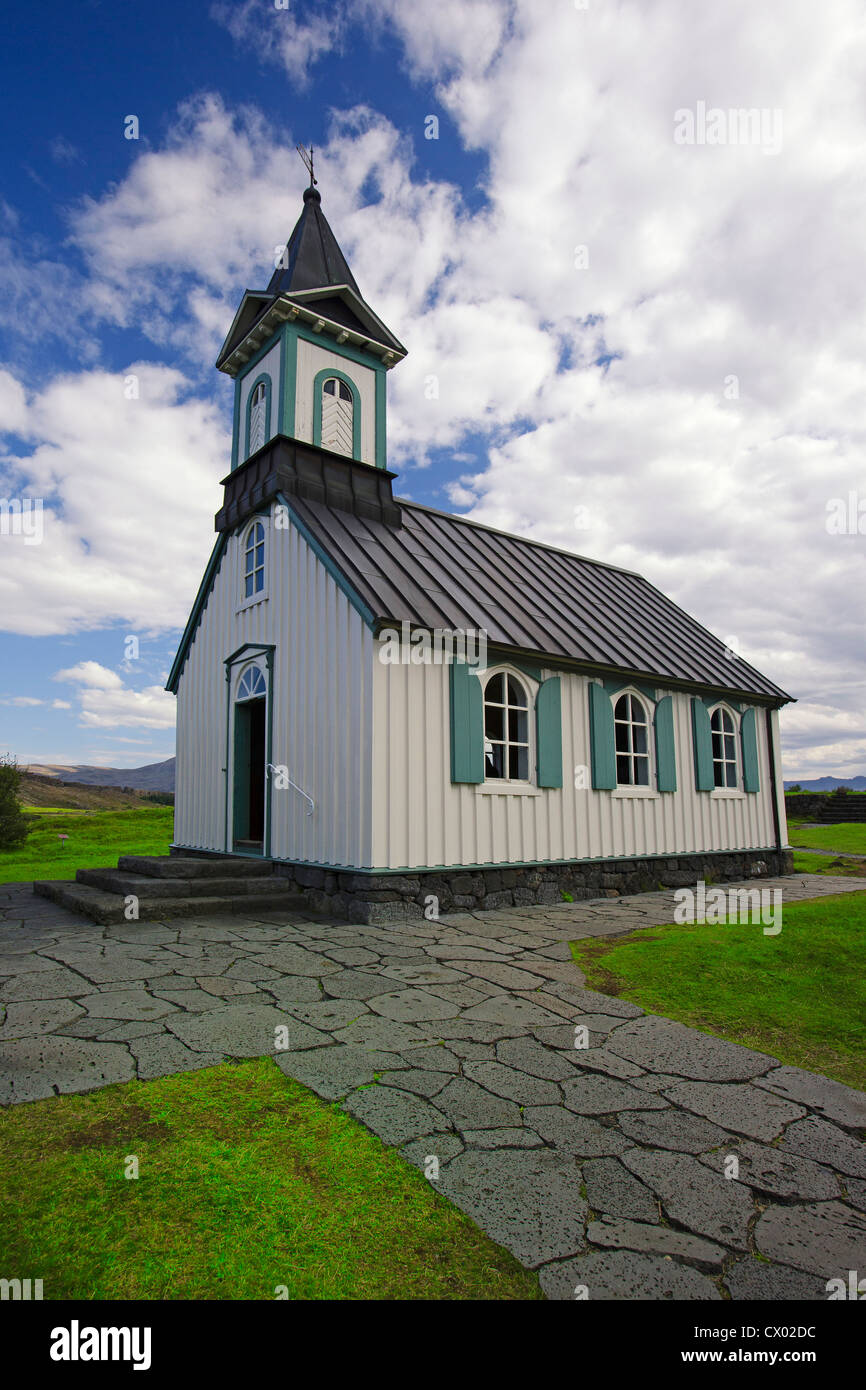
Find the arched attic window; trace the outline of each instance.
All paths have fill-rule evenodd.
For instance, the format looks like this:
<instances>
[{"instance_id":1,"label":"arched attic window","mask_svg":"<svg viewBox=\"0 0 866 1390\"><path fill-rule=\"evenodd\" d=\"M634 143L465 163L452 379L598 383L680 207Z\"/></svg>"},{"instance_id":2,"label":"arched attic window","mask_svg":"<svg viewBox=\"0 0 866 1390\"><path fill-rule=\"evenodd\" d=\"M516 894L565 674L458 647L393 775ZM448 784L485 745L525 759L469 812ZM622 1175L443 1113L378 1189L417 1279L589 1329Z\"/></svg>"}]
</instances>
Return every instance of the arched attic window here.
<instances>
[{"instance_id":1,"label":"arched attic window","mask_svg":"<svg viewBox=\"0 0 866 1390\"><path fill-rule=\"evenodd\" d=\"M631 693L625 693L618 698L614 707L614 720L617 785L650 786L650 762L648 732L649 723L646 710L641 700Z\"/></svg>"},{"instance_id":2,"label":"arched attic window","mask_svg":"<svg viewBox=\"0 0 866 1390\"><path fill-rule=\"evenodd\" d=\"M349 457L353 457L354 423L354 400L352 392L346 382L335 376L328 376L321 384L321 446L332 451Z\"/></svg>"},{"instance_id":3,"label":"arched attic window","mask_svg":"<svg viewBox=\"0 0 866 1390\"><path fill-rule=\"evenodd\" d=\"M486 681L483 694L484 732L484 770L486 779L501 779L511 781L528 781L530 776L529 761L530 750L529 717L530 699L525 686L517 677L507 672L496 672Z\"/></svg>"},{"instance_id":4,"label":"arched attic window","mask_svg":"<svg viewBox=\"0 0 866 1390\"><path fill-rule=\"evenodd\" d=\"M248 599L263 591L265 575L265 532L263 524L257 520L247 531L244 548L244 598Z\"/></svg>"},{"instance_id":5,"label":"arched attic window","mask_svg":"<svg viewBox=\"0 0 866 1390\"><path fill-rule=\"evenodd\" d=\"M737 743L733 718L727 709L721 706L712 711L711 723L714 783L716 788L737 788L738 780Z\"/></svg>"}]
</instances>

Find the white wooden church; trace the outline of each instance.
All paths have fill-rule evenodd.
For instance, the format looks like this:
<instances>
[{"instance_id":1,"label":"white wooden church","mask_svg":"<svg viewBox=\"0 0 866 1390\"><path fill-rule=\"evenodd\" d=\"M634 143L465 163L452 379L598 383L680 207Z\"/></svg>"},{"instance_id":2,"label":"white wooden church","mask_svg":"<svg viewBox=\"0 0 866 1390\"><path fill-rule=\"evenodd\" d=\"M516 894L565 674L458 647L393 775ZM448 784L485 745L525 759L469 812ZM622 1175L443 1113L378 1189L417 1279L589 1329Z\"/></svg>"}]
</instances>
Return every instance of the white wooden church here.
<instances>
[{"instance_id":1,"label":"white wooden church","mask_svg":"<svg viewBox=\"0 0 866 1390\"><path fill-rule=\"evenodd\" d=\"M789 867L779 749L778 708L791 699L638 575L394 496L387 461L387 376L406 350L364 300L310 185L283 260L265 291L245 293L216 365L234 380L233 446L215 545L167 684L177 695L177 781L174 853L261 856L321 904L369 920L418 915L432 892L444 908L552 901L610 891L777 871Z\"/></svg>"}]
</instances>

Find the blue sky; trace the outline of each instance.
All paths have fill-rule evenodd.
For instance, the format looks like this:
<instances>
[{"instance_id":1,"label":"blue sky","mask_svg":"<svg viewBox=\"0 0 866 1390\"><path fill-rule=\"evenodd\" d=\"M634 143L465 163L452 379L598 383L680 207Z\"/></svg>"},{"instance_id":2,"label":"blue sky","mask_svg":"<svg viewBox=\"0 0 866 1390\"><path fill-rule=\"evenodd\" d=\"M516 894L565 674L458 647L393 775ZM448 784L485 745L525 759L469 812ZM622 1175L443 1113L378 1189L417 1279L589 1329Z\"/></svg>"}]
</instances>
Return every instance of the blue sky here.
<instances>
[{"instance_id":1,"label":"blue sky","mask_svg":"<svg viewBox=\"0 0 866 1390\"><path fill-rule=\"evenodd\" d=\"M433 9L402 0L290 5L49 3L4 14L0 31L6 120L0 128L0 496L43 498L44 534L39 546L0 534L0 746L24 760L139 765L173 753L172 700L160 690L213 540L212 521L228 459L230 383L212 364L244 288L262 288L298 213L305 174L293 146L314 143L324 208L367 299L410 350L389 381L390 455L402 494L639 570L799 699L782 721L786 776L853 775L866 769L863 705L863 533L829 534L825 515L833 499L863 496L864 311L860 151L864 134L855 57L864 45L854 0L828 0L819 36L807 0L735 1L703 15L675 0L593 0L585 10L558 0L444 0ZM728 137L715 148L678 146L673 113L701 102L782 113L785 139L775 152ZM122 384L134 371L142 397L125 401ZM128 114L139 118L140 139L123 138ZM422 398L430 372L441 382L435 401ZM438 139L425 139L427 116L439 119Z\"/></svg>"}]
</instances>

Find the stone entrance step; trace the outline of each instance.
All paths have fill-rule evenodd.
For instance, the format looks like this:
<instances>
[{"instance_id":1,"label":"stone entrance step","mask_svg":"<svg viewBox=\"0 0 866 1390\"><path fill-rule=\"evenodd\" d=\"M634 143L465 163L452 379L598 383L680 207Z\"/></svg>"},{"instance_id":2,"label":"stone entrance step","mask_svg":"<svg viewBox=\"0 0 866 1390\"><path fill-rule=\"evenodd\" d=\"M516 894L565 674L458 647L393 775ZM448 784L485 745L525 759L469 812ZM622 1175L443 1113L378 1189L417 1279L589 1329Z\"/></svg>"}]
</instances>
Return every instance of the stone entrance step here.
<instances>
[{"instance_id":1,"label":"stone entrance step","mask_svg":"<svg viewBox=\"0 0 866 1390\"><path fill-rule=\"evenodd\" d=\"M75 881L35 881L33 891L104 926L127 922L254 912L297 911L304 905L303 895L274 873L274 866L266 860L236 856L121 856L117 868L78 869ZM134 916L130 917L130 898L136 899Z\"/></svg>"}]
</instances>

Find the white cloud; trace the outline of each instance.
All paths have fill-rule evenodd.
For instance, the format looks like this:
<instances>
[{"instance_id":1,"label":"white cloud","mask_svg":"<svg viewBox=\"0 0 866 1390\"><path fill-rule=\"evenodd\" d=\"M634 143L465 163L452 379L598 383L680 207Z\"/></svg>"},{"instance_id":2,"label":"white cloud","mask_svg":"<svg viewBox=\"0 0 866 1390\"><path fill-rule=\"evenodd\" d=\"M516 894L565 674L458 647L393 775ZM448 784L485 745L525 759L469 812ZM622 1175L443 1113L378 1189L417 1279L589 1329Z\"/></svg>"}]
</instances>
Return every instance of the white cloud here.
<instances>
[{"instance_id":1,"label":"white cloud","mask_svg":"<svg viewBox=\"0 0 866 1390\"><path fill-rule=\"evenodd\" d=\"M119 727L139 727L157 729L175 728L175 699L160 686L150 686L136 691L125 685L117 673L93 661L82 661L74 667L56 673L54 680L77 685L82 727L114 728Z\"/></svg>"},{"instance_id":2,"label":"white cloud","mask_svg":"<svg viewBox=\"0 0 866 1390\"><path fill-rule=\"evenodd\" d=\"M212 518L221 501L219 484L229 451L229 436L216 405L190 396L184 375L167 367L139 362L121 373L87 372L57 378L32 400L22 432L36 442L32 453L6 457L6 495L43 499L41 544L30 544L26 535L0 534L0 620L7 631L33 635L70 633L123 621L140 630L156 631L184 625L213 541ZM126 383L130 375L138 379L138 399L128 399Z\"/></svg>"},{"instance_id":3,"label":"white cloud","mask_svg":"<svg viewBox=\"0 0 866 1390\"><path fill-rule=\"evenodd\" d=\"M309 13L305 23L296 18L288 1L278 7L272 0L246 0L241 4L215 4L211 10L211 17L224 26L238 43L255 53L259 60L282 64L298 90L309 86L310 70L320 58L334 47L340 30L340 17L323 13Z\"/></svg>"}]
</instances>

